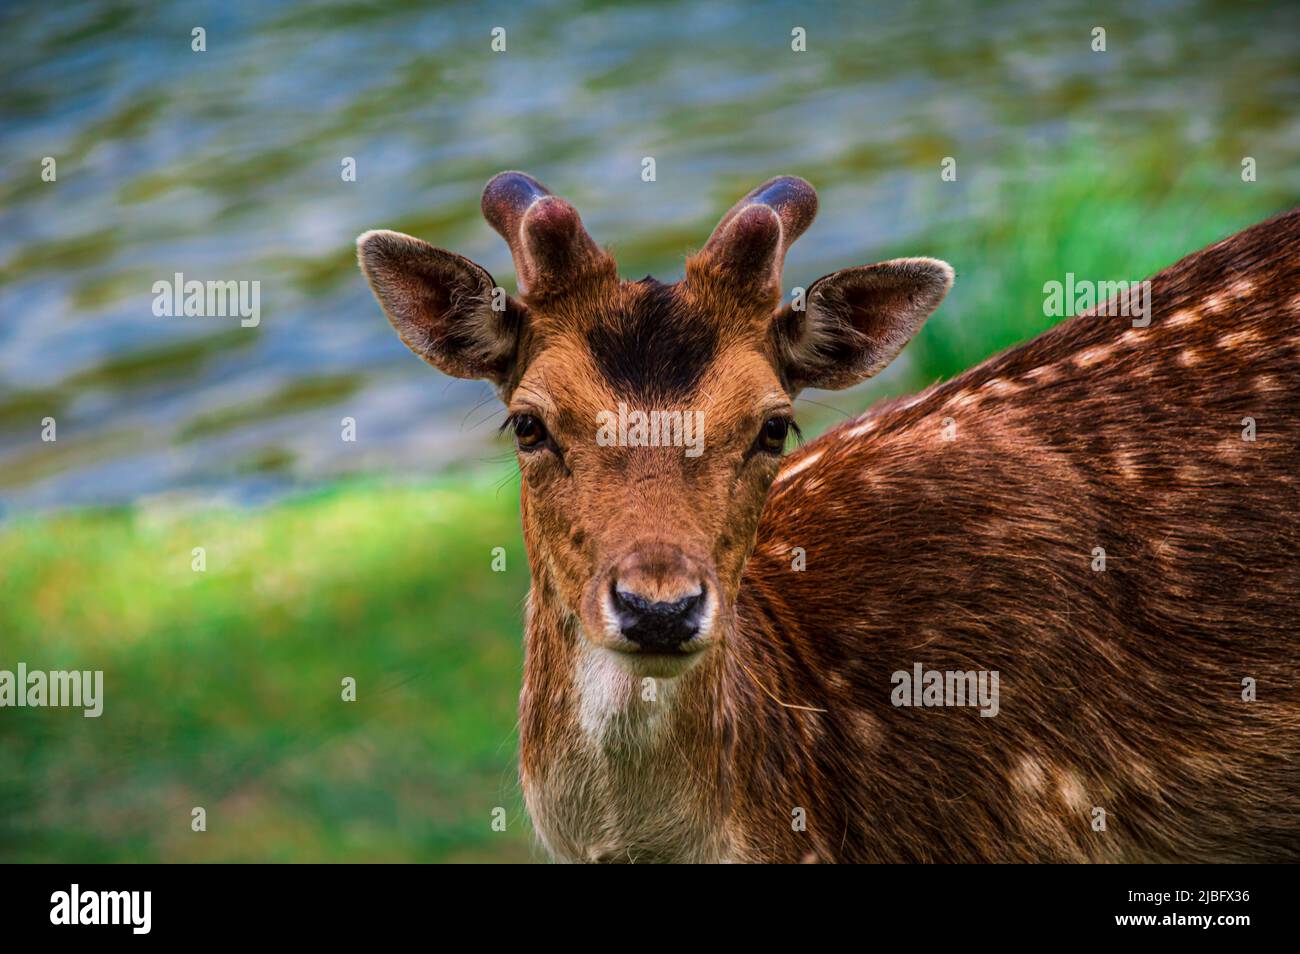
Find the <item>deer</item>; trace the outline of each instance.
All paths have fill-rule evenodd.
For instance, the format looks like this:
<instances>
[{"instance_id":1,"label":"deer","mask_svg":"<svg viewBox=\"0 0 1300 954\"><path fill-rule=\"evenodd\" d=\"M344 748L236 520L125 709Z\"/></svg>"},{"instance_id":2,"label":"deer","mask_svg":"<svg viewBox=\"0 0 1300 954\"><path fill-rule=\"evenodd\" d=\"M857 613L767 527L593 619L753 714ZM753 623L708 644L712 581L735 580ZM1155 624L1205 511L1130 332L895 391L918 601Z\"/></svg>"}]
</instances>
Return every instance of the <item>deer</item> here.
<instances>
[{"instance_id":1,"label":"deer","mask_svg":"<svg viewBox=\"0 0 1300 954\"><path fill-rule=\"evenodd\" d=\"M508 296L483 266L417 238L381 229L358 237L359 266L394 330L415 354L447 375L489 381L503 402L520 469L520 514L530 573L519 718L520 786L539 843L556 862L1279 862L1300 858L1300 208L1197 251L1151 278L1143 321L1097 306L912 397L886 400L789 451L800 392L854 386L889 365L951 290L954 268L931 257L902 258L833 271L787 297L782 285L786 253L819 209L815 189L797 176L774 177L737 201L675 282L621 279L613 254L590 238L575 207L523 172L502 172L485 186L481 211L513 256L518 293ZM600 441L601 423L618 408L702 415L702 453L645 438L645 424Z\"/></svg>"}]
</instances>

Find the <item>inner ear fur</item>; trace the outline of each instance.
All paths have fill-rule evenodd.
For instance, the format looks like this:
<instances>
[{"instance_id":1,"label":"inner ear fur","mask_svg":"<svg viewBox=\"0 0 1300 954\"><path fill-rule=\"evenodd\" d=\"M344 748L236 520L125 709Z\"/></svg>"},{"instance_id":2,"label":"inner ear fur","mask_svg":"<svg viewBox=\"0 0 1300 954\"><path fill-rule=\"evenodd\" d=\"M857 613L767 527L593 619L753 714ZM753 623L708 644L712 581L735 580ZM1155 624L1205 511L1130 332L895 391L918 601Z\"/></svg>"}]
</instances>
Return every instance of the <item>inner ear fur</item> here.
<instances>
[{"instance_id":1,"label":"inner ear fur","mask_svg":"<svg viewBox=\"0 0 1300 954\"><path fill-rule=\"evenodd\" d=\"M788 304L779 310L772 324L773 344L784 380L793 391L808 387L835 389L846 388L875 374L892 361L944 298L953 283L954 271L946 262L929 258L905 258L841 270L819 278L808 289L802 311Z\"/></svg>"},{"instance_id":2,"label":"inner ear fur","mask_svg":"<svg viewBox=\"0 0 1300 954\"><path fill-rule=\"evenodd\" d=\"M357 240L359 265L381 307L401 339L414 353L446 373L456 377L488 380L502 387L512 374L525 307L498 289L490 274L471 260L402 233L378 229L364 233Z\"/></svg>"}]
</instances>

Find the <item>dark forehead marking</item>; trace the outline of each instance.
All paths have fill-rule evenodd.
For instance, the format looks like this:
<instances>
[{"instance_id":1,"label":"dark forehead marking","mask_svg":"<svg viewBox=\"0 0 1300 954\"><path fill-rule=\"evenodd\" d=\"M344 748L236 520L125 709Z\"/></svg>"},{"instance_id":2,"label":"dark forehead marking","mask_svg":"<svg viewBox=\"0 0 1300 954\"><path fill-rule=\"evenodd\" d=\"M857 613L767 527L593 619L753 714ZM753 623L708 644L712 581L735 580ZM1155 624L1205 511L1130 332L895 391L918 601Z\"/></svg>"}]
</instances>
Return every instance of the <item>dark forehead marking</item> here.
<instances>
[{"instance_id":1,"label":"dark forehead marking","mask_svg":"<svg viewBox=\"0 0 1300 954\"><path fill-rule=\"evenodd\" d=\"M693 391L717 352L718 334L715 325L702 316L693 315L682 302L674 285L664 285L649 277L633 285L640 293L629 297L627 305L619 311L605 316L588 332L587 339L592 356L601 373L617 391L630 397L646 399L670 399L683 397Z\"/></svg>"}]
</instances>

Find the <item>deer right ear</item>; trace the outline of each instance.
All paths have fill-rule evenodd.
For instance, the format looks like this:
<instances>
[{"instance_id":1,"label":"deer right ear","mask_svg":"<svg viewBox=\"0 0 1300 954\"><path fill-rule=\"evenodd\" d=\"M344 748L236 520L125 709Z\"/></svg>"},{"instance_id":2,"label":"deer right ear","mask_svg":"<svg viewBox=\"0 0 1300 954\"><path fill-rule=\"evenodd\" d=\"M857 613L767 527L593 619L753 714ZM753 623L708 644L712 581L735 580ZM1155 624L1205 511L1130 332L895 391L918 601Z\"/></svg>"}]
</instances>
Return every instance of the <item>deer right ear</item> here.
<instances>
[{"instance_id":1,"label":"deer right ear","mask_svg":"<svg viewBox=\"0 0 1300 954\"><path fill-rule=\"evenodd\" d=\"M818 279L808 290L802 311L786 305L777 315L771 330L783 376L792 391L807 387L838 389L850 386L878 372L894 359L943 299L953 282L954 270L944 261L926 258L908 258L842 270Z\"/></svg>"},{"instance_id":2,"label":"deer right ear","mask_svg":"<svg viewBox=\"0 0 1300 954\"><path fill-rule=\"evenodd\" d=\"M449 375L463 378L486 379L502 386L510 377L514 364L524 307L497 288L490 274L472 261L404 234L384 229L363 233L357 240L359 265L387 317L404 343L417 355Z\"/></svg>"}]
</instances>

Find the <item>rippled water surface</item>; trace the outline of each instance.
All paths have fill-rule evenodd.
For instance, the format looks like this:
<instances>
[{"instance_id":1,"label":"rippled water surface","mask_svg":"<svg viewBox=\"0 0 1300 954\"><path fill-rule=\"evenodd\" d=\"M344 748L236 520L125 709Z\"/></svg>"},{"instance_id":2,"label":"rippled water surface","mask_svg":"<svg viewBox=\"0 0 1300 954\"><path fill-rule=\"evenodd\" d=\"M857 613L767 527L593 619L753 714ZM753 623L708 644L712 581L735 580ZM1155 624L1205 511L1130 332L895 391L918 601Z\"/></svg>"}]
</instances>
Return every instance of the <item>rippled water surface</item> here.
<instances>
[{"instance_id":1,"label":"rippled water surface","mask_svg":"<svg viewBox=\"0 0 1300 954\"><path fill-rule=\"evenodd\" d=\"M873 258L973 215L997 216L998 206L968 201L980 184L1020 174L1023 151L1089 135L1155 145L1173 174L1196 156L1221 162L1231 183L1238 155L1261 156L1261 176L1295 187L1300 158L1295 14L1288 4L1149 2L1100 19L1083 5L1050 2L825 5L566 3L216 4L81 3L6 5L0 23L3 135L0 181L0 497L7 511L123 501L173 490L251 499L345 471L422 472L503 455L493 429L500 417L485 385L441 377L410 356L381 317L354 265L353 238L368 227L398 228L475 258L512 288L509 254L477 213L481 185L501 168L525 168L576 203L596 240L614 247L626 275L673 278L726 206L773 173L800 173L820 188L823 213L787 263L792 283ZM236 318L155 317L152 285L179 272L187 278L260 281L261 324L245 329ZM939 161L957 155L964 175L937 198ZM1090 51L1089 32L1100 21L1108 30L1108 53ZM791 27L806 28L809 52L791 52ZM358 441L340 441L342 417L357 420ZM57 419L57 442L41 442L42 418ZM57 159L57 181L41 181L41 159ZM644 156L656 158L657 182L641 181ZM490 50L494 26L506 28L507 51ZM206 29L207 52L191 51L191 30ZM342 181L343 157L356 159L357 182Z\"/></svg>"}]
</instances>

